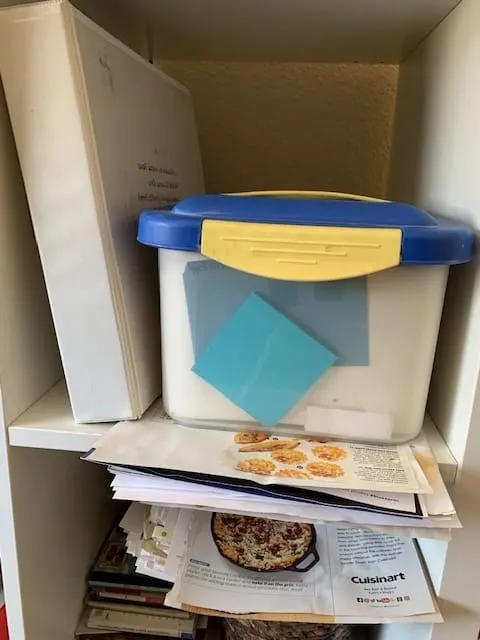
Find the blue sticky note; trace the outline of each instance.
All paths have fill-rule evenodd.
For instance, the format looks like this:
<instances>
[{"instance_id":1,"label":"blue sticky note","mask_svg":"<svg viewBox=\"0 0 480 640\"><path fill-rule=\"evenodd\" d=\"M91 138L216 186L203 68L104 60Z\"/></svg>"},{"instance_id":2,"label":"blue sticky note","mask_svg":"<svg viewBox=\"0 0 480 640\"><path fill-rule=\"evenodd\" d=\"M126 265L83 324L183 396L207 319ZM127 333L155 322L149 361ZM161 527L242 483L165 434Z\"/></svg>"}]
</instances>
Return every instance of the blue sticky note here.
<instances>
[{"instance_id":1,"label":"blue sticky note","mask_svg":"<svg viewBox=\"0 0 480 640\"><path fill-rule=\"evenodd\" d=\"M257 276L227 267L212 260L190 261L186 267L183 278L194 354L198 357L220 329L242 304L251 293L255 292L338 356L335 366L369 366L368 302L367 287L367 277L328 282L296 282L277 280Z\"/></svg>"},{"instance_id":2,"label":"blue sticky note","mask_svg":"<svg viewBox=\"0 0 480 640\"><path fill-rule=\"evenodd\" d=\"M223 326L196 360L192 370L264 426L271 427L278 423L320 377L336 361L336 356L306 332L256 294L251 294Z\"/></svg>"}]
</instances>

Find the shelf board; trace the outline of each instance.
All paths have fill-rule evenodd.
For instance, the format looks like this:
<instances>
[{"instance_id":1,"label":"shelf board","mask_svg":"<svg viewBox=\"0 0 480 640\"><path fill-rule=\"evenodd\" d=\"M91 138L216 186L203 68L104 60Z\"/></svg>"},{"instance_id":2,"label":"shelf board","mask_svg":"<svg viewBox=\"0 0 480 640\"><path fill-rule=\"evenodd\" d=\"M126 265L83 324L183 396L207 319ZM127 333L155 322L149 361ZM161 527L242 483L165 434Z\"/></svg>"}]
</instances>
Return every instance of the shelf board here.
<instances>
[{"instance_id":1,"label":"shelf board","mask_svg":"<svg viewBox=\"0 0 480 640\"><path fill-rule=\"evenodd\" d=\"M12 446L29 447L47 449L85 452L89 450L94 442L109 429L112 423L83 424L75 424L65 383L63 380L56 385L18 418L9 428L9 441Z\"/></svg>"},{"instance_id":2,"label":"shelf board","mask_svg":"<svg viewBox=\"0 0 480 640\"><path fill-rule=\"evenodd\" d=\"M444 482L448 490L451 491L455 484L458 467L457 461L448 447L439 431L433 422L430 416L426 415L423 427L423 432L427 439L428 443L437 462Z\"/></svg>"},{"instance_id":3,"label":"shelf board","mask_svg":"<svg viewBox=\"0 0 480 640\"><path fill-rule=\"evenodd\" d=\"M96 0L71 0L80 10L145 56L169 60L263 61L400 63L462 0L241 0L136 0L111 0L107 3ZM41 0L0 0L1 7Z\"/></svg>"},{"instance_id":4,"label":"shelf board","mask_svg":"<svg viewBox=\"0 0 480 640\"><path fill-rule=\"evenodd\" d=\"M133 4L127 0L113 0L120 14L129 13L131 21L139 20L148 27L153 56L162 59L238 61L347 62L376 62L399 63L459 4L460 0L296 0L202 0L142 0ZM89 7L85 0L73 0L80 6Z\"/></svg>"},{"instance_id":5,"label":"shelf board","mask_svg":"<svg viewBox=\"0 0 480 640\"><path fill-rule=\"evenodd\" d=\"M55 386L43 397L16 420L9 428L9 442L13 446L84 452L88 451L97 439L105 433L114 423L92 424L78 424L74 421L65 383L62 381ZM429 416L425 417L424 432L438 462L441 474L447 487L453 487L457 471L457 463Z\"/></svg>"}]
</instances>

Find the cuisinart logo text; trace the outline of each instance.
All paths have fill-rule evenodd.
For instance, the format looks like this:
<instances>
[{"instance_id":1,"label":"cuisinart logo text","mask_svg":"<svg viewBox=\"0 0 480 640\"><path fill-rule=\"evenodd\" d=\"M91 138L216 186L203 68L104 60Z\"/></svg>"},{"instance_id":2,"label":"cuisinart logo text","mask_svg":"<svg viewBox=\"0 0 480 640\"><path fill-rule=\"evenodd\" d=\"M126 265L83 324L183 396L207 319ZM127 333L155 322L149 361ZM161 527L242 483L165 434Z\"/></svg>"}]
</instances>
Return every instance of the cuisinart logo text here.
<instances>
[{"instance_id":1,"label":"cuisinart logo text","mask_svg":"<svg viewBox=\"0 0 480 640\"><path fill-rule=\"evenodd\" d=\"M356 576L352 576L351 581L355 584L368 584L383 583L394 582L398 580L406 580L406 576L405 573L397 573L397 574L386 576L362 577Z\"/></svg>"}]
</instances>

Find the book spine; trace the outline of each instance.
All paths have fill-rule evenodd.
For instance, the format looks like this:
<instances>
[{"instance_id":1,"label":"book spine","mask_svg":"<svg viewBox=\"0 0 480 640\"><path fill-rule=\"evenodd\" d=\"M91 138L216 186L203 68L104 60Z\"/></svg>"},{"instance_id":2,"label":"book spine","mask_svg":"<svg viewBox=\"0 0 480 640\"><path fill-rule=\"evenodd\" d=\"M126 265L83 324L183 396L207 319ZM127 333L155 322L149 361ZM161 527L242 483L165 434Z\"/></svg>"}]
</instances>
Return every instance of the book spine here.
<instances>
[{"instance_id":1,"label":"book spine","mask_svg":"<svg viewBox=\"0 0 480 640\"><path fill-rule=\"evenodd\" d=\"M96 596L100 598L135 602L139 602L147 604L158 605L160 606L164 604L165 595L155 596L139 591L136 592L133 590L124 591L112 589L96 590Z\"/></svg>"},{"instance_id":2,"label":"book spine","mask_svg":"<svg viewBox=\"0 0 480 640\"><path fill-rule=\"evenodd\" d=\"M163 618L159 616L155 616L112 610L107 610L92 608L88 622L88 626L93 629L98 629L128 631L139 633L155 633L177 638L193 638L195 634L196 622L192 620L192 622L187 625L185 620L176 620L173 618Z\"/></svg>"}]
</instances>

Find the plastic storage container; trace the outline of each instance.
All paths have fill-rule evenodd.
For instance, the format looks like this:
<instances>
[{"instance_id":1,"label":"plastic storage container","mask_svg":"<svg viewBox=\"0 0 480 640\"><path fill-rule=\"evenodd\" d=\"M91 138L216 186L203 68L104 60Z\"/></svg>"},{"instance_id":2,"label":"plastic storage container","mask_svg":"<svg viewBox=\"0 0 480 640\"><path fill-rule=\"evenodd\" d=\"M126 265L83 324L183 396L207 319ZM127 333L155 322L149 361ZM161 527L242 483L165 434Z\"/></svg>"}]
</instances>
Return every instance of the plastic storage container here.
<instances>
[{"instance_id":1,"label":"plastic storage container","mask_svg":"<svg viewBox=\"0 0 480 640\"><path fill-rule=\"evenodd\" d=\"M412 206L339 194L269 193L204 196L188 198L168 211L147 211L140 216L138 241L159 248L164 402L167 413L178 422L201 427L262 430L273 429L279 433L388 443L405 441L417 435L422 425L449 266L469 261L473 253L473 233L467 228L441 221Z\"/></svg>"}]
</instances>

